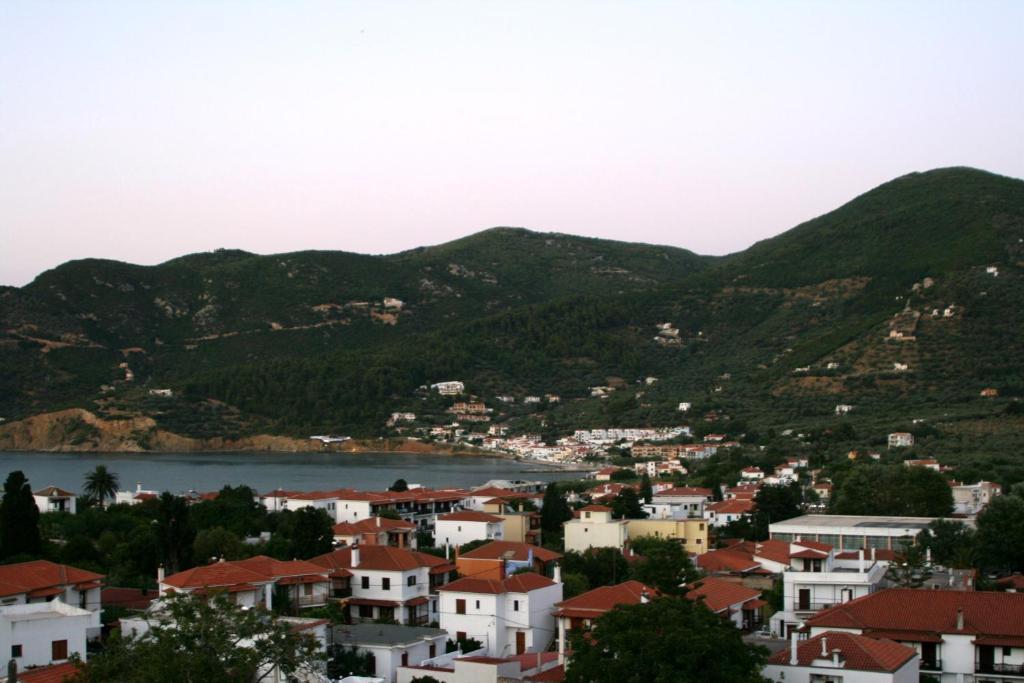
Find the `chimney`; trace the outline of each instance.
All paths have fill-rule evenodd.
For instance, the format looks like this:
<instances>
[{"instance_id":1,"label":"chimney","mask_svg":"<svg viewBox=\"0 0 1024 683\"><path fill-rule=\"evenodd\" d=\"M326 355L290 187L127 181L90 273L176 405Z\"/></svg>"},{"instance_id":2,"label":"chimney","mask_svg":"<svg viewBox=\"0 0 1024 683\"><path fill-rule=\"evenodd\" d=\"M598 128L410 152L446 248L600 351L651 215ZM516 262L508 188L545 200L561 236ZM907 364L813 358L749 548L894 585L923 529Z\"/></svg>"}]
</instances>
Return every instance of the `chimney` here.
<instances>
[{"instance_id":1,"label":"chimney","mask_svg":"<svg viewBox=\"0 0 1024 683\"><path fill-rule=\"evenodd\" d=\"M865 572L865 557L863 547L858 552L858 570L861 574Z\"/></svg>"},{"instance_id":2,"label":"chimney","mask_svg":"<svg viewBox=\"0 0 1024 683\"><path fill-rule=\"evenodd\" d=\"M163 564L160 564L157 569L157 580L158 584L163 582L165 578L165 568Z\"/></svg>"},{"instance_id":3,"label":"chimney","mask_svg":"<svg viewBox=\"0 0 1024 683\"><path fill-rule=\"evenodd\" d=\"M358 546L353 546L351 550L351 568L357 568L360 563L360 550Z\"/></svg>"},{"instance_id":4,"label":"chimney","mask_svg":"<svg viewBox=\"0 0 1024 683\"><path fill-rule=\"evenodd\" d=\"M142 489L141 488L141 481L137 481L136 484L137 484L136 489L136 493L140 493Z\"/></svg>"},{"instance_id":5,"label":"chimney","mask_svg":"<svg viewBox=\"0 0 1024 683\"><path fill-rule=\"evenodd\" d=\"M376 526L379 528L381 525L381 518L382 517L378 516L374 519L376 519Z\"/></svg>"},{"instance_id":6,"label":"chimney","mask_svg":"<svg viewBox=\"0 0 1024 683\"><path fill-rule=\"evenodd\" d=\"M641 593L640 598L640 602L641 604L645 604L649 602L650 601L649 596L649 595L646 589L644 589Z\"/></svg>"},{"instance_id":7,"label":"chimney","mask_svg":"<svg viewBox=\"0 0 1024 683\"><path fill-rule=\"evenodd\" d=\"M931 567L932 563L932 551L930 547L926 547L926 565Z\"/></svg>"},{"instance_id":8,"label":"chimney","mask_svg":"<svg viewBox=\"0 0 1024 683\"><path fill-rule=\"evenodd\" d=\"M832 652L832 656L833 666L839 669L840 665L840 651L841 650L837 649Z\"/></svg>"},{"instance_id":9,"label":"chimney","mask_svg":"<svg viewBox=\"0 0 1024 683\"><path fill-rule=\"evenodd\" d=\"M451 546L447 543L445 543L445 558L446 560L450 560L450 554Z\"/></svg>"},{"instance_id":10,"label":"chimney","mask_svg":"<svg viewBox=\"0 0 1024 683\"><path fill-rule=\"evenodd\" d=\"M822 636L821 643L821 658L828 658L827 642L827 638Z\"/></svg>"},{"instance_id":11,"label":"chimney","mask_svg":"<svg viewBox=\"0 0 1024 683\"><path fill-rule=\"evenodd\" d=\"M798 653L798 632L794 629L791 634L790 639L790 665L796 666L799 662Z\"/></svg>"},{"instance_id":12,"label":"chimney","mask_svg":"<svg viewBox=\"0 0 1024 683\"><path fill-rule=\"evenodd\" d=\"M873 563L876 562L876 548L872 546L871 551L871 559Z\"/></svg>"},{"instance_id":13,"label":"chimney","mask_svg":"<svg viewBox=\"0 0 1024 683\"><path fill-rule=\"evenodd\" d=\"M957 609L956 622L956 627L957 631L962 631L964 628L964 615L963 608L961 607Z\"/></svg>"},{"instance_id":14,"label":"chimney","mask_svg":"<svg viewBox=\"0 0 1024 683\"><path fill-rule=\"evenodd\" d=\"M553 572L553 581L556 583L562 583L561 574L561 569L559 564L555 564Z\"/></svg>"}]
</instances>

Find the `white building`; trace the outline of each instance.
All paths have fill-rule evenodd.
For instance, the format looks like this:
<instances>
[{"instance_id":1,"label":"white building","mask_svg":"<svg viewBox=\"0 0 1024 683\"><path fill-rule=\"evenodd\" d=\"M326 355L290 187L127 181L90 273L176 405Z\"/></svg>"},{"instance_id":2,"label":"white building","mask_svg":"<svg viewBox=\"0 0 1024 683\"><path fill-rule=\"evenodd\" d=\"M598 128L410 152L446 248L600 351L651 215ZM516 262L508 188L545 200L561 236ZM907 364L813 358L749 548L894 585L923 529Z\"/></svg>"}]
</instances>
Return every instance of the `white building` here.
<instances>
[{"instance_id":1,"label":"white building","mask_svg":"<svg viewBox=\"0 0 1024 683\"><path fill-rule=\"evenodd\" d=\"M742 469L740 473L741 479L745 481L759 481L765 478L764 472L758 467L751 466Z\"/></svg>"},{"instance_id":2,"label":"white building","mask_svg":"<svg viewBox=\"0 0 1024 683\"><path fill-rule=\"evenodd\" d=\"M808 617L820 611L867 595L879 589L886 572L886 565L871 559L861 550L855 566L844 566L836 562L834 549L824 544L804 540L800 542L801 548L794 548L790 554L790 565L783 573L783 608L772 617L772 629L775 634L787 635Z\"/></svg>"},{"instance_id":3,"label":"white building","mask_svg":"<svg viewBox=\"0 0 1024 683\"><path fill-rule=\"evenodd\" d=\"M798 640L795 633L788 647L771 656L762 671L763 676L771 681L781 683L919 683L919 657L914 649L891 640L881 640L839 631L826 631L810 639Z\"/></svg>"},{"instance_id":4,"label":"white building","mask_svg":"<svg viewBox=\"0 0 1024 683\"><path fill-rule=\"evenodd\" d=\"M954 513L973 516L981 512L994 498L1002 493L1001 485L992 482L982 481L974 484L956 484L951 487L954 500Z\"/></svg>"},{"instance_id":5,"label":"white building","mask_svg":"<svg viewBox=\"0 0 1024 683\"><path fill-rule=\"evenodd\" d=\"M807 540L820 542L834 547L837 552L855 550L863 548L897 549L906 542L910 542L936 518L920 517L828 515L811 514L769 524L770 538L786 541ZM968 520L956 520L972 526Z\"/></svg>"},{"instance_id":6,"label":"white building","mask_svg":"<svg viewBox=\"0 0 1024 683\"><path fill-rule=\"evenodd\" d=\"M54 486L50 486L33 493L33 497L36 505L40 513L61 512L66 512L72 514L76 514L76 495L72 492L67 491Z\"/></svg>"},{"instance_id":7,"label":"white building","mask_svg":"<svg viewBox=\"0 0 1024 683\"><path fill-rule=\"evenodd\" d=\"M653 519L703 519L705 505L712 501L712 490L698 487L674 487L655 492L650 503L643 507Z\"/></svg>"},{"instance_id":8,"label":"white building","mask_svg":"<svg viewBox=\"0 0 1024 683\"><path fill-rule=\"evenodd\" d=\"M43 603L54 600L99 614L101 607L101 593L104 576L81 569L44 560L37 560L0 566L0 603L4 606Z\"/></svg>"},{"instance_id":9,"label":"white building","mask_svg":"<svg viewBox=\"0 0 1024 683\"><path fill-rule=\"evenodd\" d=\"M583 552L591 548L622 548L628 536L626 525L626 520L612 520L612 509L601 505L589 505L578 511L579 516L564 523L564 546L566 551Z\"/></svg>"},{"instance_id":10,"label":"white building","mask_svg":"<svg viewBox=\"0 0 1024 683\"><path fill-rule=\"evenodd\" d=\"M389 624L354 624L335 626L333 630L333 643L372 655L371 674L387 683L393 683L396 679L396 670L401 666L418 666L428 659L432 659L445 653L446 645L449 635L446 631L436 628L405 626Z\"/></svg>"},{"instance_id":11,"label":"white building","mask_svg":"<svg viewBox=\"0 0 1024 683\"><path fill-rule=\"evenodd\" d=\"M836 415L845 415L851 412L854 408L854 406L849 404L836 404L834 411Z\"/></svg>"},{"instance_id":12,"label":"white building","mask_svg":"<svg viewBox=\"0 0 1024 683\"><path fill-rule=\"evenodd\" d=\"M437 383L431 385L431 389L444 396L453 396L462 394L465 390L464 383L460 381L446 381Z\"/></svg>"},{"instance_id":13,"label":"white building","mask_svg":"<svg viewBox=\"0 0 1024 683\"><path fill-rule=\"evenodd\" d=\"M827 631L841 630L877 638L890 638L915 649L920 657L920 671L946 683L973 683L1018 681L1024 678L1024 594L974 591L890 589L874 593L864 598L829 609L808 619L807 625L813 638Z\"/></svg>"},{"instance_id":14,"label":"white building","mask_svg":"<svg viewBox=\"0 0 1024 683\"><path fill-rule=\"evenodd\" d=\"M888 448L893 448L912 447L914 444L914 438L913 434L905 432L897 432L888 434Z\"/></svg>"},{"instance_id":15,"label":"white building","mask_svg":"<svg viewBox=\"0 0 1024 683\"><path fill-rule=\"evenodd\" d=\"M677 410L684 413L688 412L692 407L692 402L680 402L678 405Z\"/></svg>"},{"instance_id":16,"label":"white building","mask_svg":"<svg viewBox=\"0 0 1024 683\"><path fill-rule=\"evenodd\" d=\"M17 663L19 670L27 667L42 666L65 661L74 655L83 660L87 659L86 643L89 636L94 633L98 634L101 626L99 612L75 607L56 599L49 602L13 605L0 607L0 652L6 653Z\"/></svg>"},{"instance_id":17,"label":"white building","mask_svg":"<svg viewBox=\"0 0 1024 683\"><path fill-rule=\"evenodd\" d=\"M437 588L445 583L455 567L445 559L423 553L389 546L367 545L341 549L312 558L308 561L326 569L333 582L333 592L336 597L346 597L350 616L354 621L393 620L400 624L421 625L437 620Z\"/></svg>"},{"instance_id":18,"label":"white building","mask_svg":"<svg viewBox=\"0 0 1024 683\"><path fill-rule=\"evenodd\" d=\"M562 600L563 588L556 568L555 580L530 572L516 574L501 581L466 577L440 588L440 625L458 640L466 637L473 638L483 643L489 657L500 657L545 652L553 640L555 630L554 605Z\"/></svg>"},{"instance_id":19,"label":"white building","mask_svg":"<svg viewBox=\"0 0 1024 683\"><path fill-rule=\"evenodd\" d=\"M263 606L271 610L276 592L284 592L290 605L301 608L322 606L326 604L331 587L328 571L323 567L304 560L281 561L265 556L255 556L246 560L232 561L221 560L210 564L196 567L164 577L162 567L158 574L158 584L161 597L169 592L191 593L197 591L204 592L212 588L228 591L235 603L244 606Z\"/></svg>"},{"instance_id":20,"label":"white building","mask_svg":"<svg viewBox=\"0 0 1024 683\"><path fill-rule=\"evenodd\" d=\"M434 531L435 545L439 547L444 546L454 546L458 547L476 540L503 540L503 519L494 515L471 510L464 510L451 513L437 517Z\"/></svg>"},{"instance_id":21,"label":"white building","mask_svg":"<svg viewBox=\"0 0 1024 683\"><path fill-rule=\"evenodd\" d=\"M114 499L114 504L120 504L135 505L148 500L159 498L160 492L153 490L143 490L141 482L137 482L136 487L134 491L116 491Z\"/></svg>"}]
</instances>

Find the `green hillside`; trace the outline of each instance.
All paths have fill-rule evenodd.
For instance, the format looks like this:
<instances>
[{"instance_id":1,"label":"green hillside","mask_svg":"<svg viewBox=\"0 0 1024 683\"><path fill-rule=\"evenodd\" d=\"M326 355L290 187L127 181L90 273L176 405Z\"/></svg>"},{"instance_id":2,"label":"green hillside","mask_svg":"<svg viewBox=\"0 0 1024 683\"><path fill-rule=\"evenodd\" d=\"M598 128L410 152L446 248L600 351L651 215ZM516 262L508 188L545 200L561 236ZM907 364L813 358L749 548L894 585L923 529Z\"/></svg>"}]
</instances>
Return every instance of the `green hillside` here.
<instances>
[{"instance_id":1,"label":"green hillside","mask_svg":"<svg viewBox=\"0 0 1024 683\"><path fill-rule=\"evenodd\" d=\"M724 259L697 256L686 250L498 228L445 244L386 256L313 251L262 257L233 250L187 256L151 268L93 260L66 263L23 288L0 290L2 413L10 418L64 406L152 414L166 428L194 434L216 434L218 422L196 408L212 398L236 409L231 430L261 429L296 435L327 431L369 436L383 433L389 413L407 409L441 423L446 403L417 391L423 384L459 378L512 426L554 434L576 427L603 424L668 424L678 422L677 402L692 401L699 416L710 410L733 418L728 432L833 428L836 403L856 405L843 424L872 432L918 419L995 420L1024 389L1024 182L971 169L956 168L904 175L827 214ZM561 395L560 404L510 408L495 401L495 395ZM183 398L163 402L146 397L146 387L174 387ZM591 386L614 385L610 399L591 398ZM997 387L999 399L981 401L979 391ZM120 362L135 374L129 383Z\"/></svg>"}]
</instances>

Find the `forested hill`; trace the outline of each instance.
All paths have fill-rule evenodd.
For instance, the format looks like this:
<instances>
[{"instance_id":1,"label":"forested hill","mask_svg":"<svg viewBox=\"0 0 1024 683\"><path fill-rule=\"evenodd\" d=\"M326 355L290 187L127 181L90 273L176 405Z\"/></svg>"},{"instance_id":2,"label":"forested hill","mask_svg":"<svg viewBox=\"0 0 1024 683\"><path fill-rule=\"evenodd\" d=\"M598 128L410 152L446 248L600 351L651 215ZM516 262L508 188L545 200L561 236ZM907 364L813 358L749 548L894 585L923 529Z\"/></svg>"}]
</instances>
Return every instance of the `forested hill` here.
<instances>
[{"instance_id":1,"label":"forested hill","mask_svg":"<svg viewBox=\"0 0 1024 683\"><path fill-rule=\"evenodd\" d=\"M388 413L404 409L427 415L434 406L416 391L423 384L457 378L496 409L495 418L553 433L587 424L664 424L678 420L678 401L737 416L759 428L829 422L837 403L856 404L852 422L892 424L933 413L985 416L1024 391L1024 182L962 167L906 175L866 193L840 208L738 254L717 260L679 249L498 228L445 244L383 257L319 251L261 257L236 250L186 256L152 268L95 260L71 262L44 274L26 288L0 290L0 414L11 419L60 407L81 406L103 414L146 413L169 429L205 436L224 429L298 434L325 431L367 436L382 432ZM557 393L564 401L537 414L506 411L494 396ZM174 388L179 399L160 401L147 395L154 388ZM991 385L1002 397L978 406L978 392ZM613 386L609 399L590 398L590 386Z\"/></svg>"}]
</instances>

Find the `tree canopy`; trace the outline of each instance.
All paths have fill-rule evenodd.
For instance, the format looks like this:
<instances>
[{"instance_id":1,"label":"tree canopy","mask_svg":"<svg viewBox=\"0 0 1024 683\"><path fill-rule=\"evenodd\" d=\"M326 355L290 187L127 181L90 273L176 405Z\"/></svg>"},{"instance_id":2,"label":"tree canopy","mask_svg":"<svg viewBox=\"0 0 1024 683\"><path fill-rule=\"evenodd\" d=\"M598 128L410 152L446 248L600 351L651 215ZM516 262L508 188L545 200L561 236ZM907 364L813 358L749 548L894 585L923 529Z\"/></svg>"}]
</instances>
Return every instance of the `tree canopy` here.
<instances>
[{"instance_id":1,"label":"tree canopy","mask_svg":"<svg viewBox=\"0 0 1024 683\"><path fill-rule=\"evenodd\" d=\"M684 599L662 598L647 603L617 607L599 618L589 633L574 633L571 640L573 655L567 668L566 683L761 683L760 669L766 657L761 649L748 647L742 640L738 630L702 605Z\"/></svg>"},{"instance_id":2,"label":"tree canopy","mask_svg":"<svg viewBox=\"0 0 1024 683\"><path fill-rule=\"evenodd\" d=\"M36 555L42 551L42 541L39 528L40 514L33 497L29 482L21 471L12 471L4 482L4 491L0 513L0 553L5 558L21 555Z\"/></svg>"},{"instance_id":3,"label":"tree canopy","mask_svg":"<svg viewBox=\"0 0 1024 683\"><path fill-rule=\"evenodd\" d=\"M831 510L834 514L939 517L948 516L953 510L952 492L947 482L939 473L925 467L908 467L901 464L893 465L868 464L855 467L846 477L832 499Z\"/></svg>"},{"instance_id":4,"label":"tree canopy","mask_svg":"<svg viewBox=\"0 0 1024 683\"><path fill-rule=\"evenodd\" d=\"M94 470L87 473L84 480L83 491L88 497L96 501L99 506L103 508L106 498L114 498L119 486L119 479L117 474L109 471L105 465L97 465Z\"/></svg>"}]
</instances>

